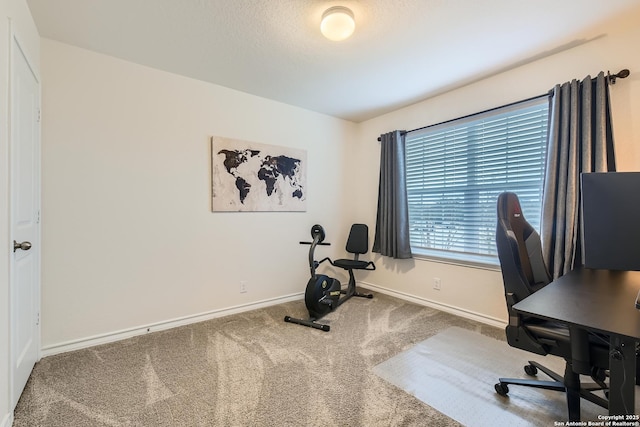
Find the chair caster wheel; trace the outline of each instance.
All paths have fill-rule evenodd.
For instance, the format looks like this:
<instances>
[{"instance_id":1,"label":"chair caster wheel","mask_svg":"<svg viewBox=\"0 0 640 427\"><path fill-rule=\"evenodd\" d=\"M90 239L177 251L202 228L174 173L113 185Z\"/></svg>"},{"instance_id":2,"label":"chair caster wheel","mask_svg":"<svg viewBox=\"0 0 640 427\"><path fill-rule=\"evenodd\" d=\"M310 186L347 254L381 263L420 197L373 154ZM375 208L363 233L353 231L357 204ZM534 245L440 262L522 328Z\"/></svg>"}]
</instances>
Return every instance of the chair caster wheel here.
<instances>
[{"instance_id":1,"label":"chair caster wheel","mask_svg":"<svg viewBox=\"0 0 640 427\"><path fill-rule=\"evenodd\" d=\"M507 396L509 389L507 385L508 384L498 383L496 384L495 385L495 391L501 396Z\"/></svg>"},{"instance_id":2,"label":"chair caster wheel","mask_svg":"<svg viewBox=\"0 0 640 427\"><path fill-rule=\"evenodd\" d=\"M536 366L530 364L525 366L524 365L524 370L527 375L532 376L536 376L538 372L538 370Z\"/></svg>"}]
</instances>

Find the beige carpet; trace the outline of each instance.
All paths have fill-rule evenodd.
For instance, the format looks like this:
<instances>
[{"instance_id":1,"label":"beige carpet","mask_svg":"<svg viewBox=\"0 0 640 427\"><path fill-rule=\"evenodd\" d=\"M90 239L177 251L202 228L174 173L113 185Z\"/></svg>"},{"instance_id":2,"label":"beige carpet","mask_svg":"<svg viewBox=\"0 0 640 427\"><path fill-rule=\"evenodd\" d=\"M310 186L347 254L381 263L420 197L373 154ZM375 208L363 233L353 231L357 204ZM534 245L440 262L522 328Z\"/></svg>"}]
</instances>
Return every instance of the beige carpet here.
<instances>
[{"instance_id":1,"label":"beige carpet","mask_svg":"<svg viewBox=\"0 0 640 427\"><path fill-rule=\"evenodd\" d=\"M372 372L373 366L452 325L485 331L490 334L502 334L497 330L377 293L373 299L353 299L325 318L332 328L329 333L283 322L284 315L303 317L307 314L302 301L288 303L138 337L110 344L44 358L37 364L15 411L15 427L52 426L271 426L455 426L459 424L410 395L389 384Z\"/></svg>"},{"instance_id":2,"label":"beige carpet","mask_svg":"<svg viewBox=\"0 0 640 427\"><path fill-rule=\"evenodd\" d=\"M285 315L305 317L304 302L293 302L146 335L110 344L44 358L37 364L15 411L14 427L153 426L451 426L554 425L553 421L565 421L564 394L512 387L508 400L499 396L492 389L499 376L522 376L522 364L532 355L508 347L501 330L377 293L373 299L354 298L322 320L331 325L330 333L282 322ZM583 401L583 410L589 411L589 403Z\"/></svg>"},{"instance_id":3,"label":"beige carpet","mask_svg":"<svg viewBox=\"0 0 640 427\"><path fill-rule=\"evenodd\" d=\"M453 326L374 367L375 373L396 386L415 396L427 404L467 426L532 426L553 426L555 422L567 422L567 415L565 393L509 385L509 398L502 397L494 392L494 385L500 377L528 378L522 370L527 360L534 360L562 374L564 370L564 360L553 356L540 356L510 347L506 342ZM607 415L607 410L582 399L581 404L581 421L598 421L598 415ZM551 380L540 371L538 378L546 380ZM589 381L589 377L582 380Z\"/></svg>"}]
</instances>

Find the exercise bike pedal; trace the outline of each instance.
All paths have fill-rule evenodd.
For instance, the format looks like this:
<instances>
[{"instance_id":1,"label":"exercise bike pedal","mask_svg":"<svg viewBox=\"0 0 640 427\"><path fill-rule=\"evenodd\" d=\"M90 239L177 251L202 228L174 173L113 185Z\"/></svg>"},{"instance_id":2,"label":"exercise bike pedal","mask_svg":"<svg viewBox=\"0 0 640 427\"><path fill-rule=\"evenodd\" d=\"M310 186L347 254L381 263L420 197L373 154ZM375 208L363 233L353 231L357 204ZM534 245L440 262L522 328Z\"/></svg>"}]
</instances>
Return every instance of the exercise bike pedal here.
<instances>
[{"instance_id":1,"label":"exercise bike pedal","mask_svg":"<svg viewBox=\"0 0 640 427\"><path fill-rule=\"evenodd\" d=\"M324 297L321 299L317 301L321 304L326 305L330 307L333 305L333 301L329 298Z\"/></svg>"}]
</instances>

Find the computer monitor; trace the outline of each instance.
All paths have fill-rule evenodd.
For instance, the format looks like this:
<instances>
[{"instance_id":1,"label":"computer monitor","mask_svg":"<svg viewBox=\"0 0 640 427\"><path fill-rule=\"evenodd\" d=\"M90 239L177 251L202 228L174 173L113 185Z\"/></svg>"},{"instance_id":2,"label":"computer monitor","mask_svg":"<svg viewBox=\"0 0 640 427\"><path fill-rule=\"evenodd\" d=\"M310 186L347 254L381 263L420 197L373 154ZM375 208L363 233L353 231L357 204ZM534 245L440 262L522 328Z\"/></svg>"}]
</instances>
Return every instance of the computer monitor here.
<instances>
[{"instance_id":1,"label":"computer monitor","mask_svg":"<svg viewBox=\"0 0 640 427\"><path fill-rule=\"evenodd\" d=\"M640 270L640 172L610 172L606 173L581 173L583 226L582 232L584 248L584 266L593 269L624 270Z\"/></svg>"}]
</instances>

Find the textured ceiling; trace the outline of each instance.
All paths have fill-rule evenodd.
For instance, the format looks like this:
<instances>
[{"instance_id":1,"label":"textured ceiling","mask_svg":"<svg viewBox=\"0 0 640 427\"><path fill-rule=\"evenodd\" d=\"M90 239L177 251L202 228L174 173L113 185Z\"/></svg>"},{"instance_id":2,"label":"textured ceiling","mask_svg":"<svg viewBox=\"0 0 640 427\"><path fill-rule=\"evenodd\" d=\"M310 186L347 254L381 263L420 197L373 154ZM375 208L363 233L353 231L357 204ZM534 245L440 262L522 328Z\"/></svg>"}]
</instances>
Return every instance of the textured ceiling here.
<instances>
[{"instance_id":1,"label":"textured ceiling","mask_svg":"<svg viewBox=\"0 0 640 427\"><path fill-rule=\"evenodd\" d=\"M357 122L362 121L546 55L603 35L606 21L640 7L638 0L353 0L334 1L313 0L27 0L41 36L152 67ZM322 12L334 4L352 8L356 21L356 33L344 42L332 42L323 38L318 30Z\"/></svg>"}]
</instances>

